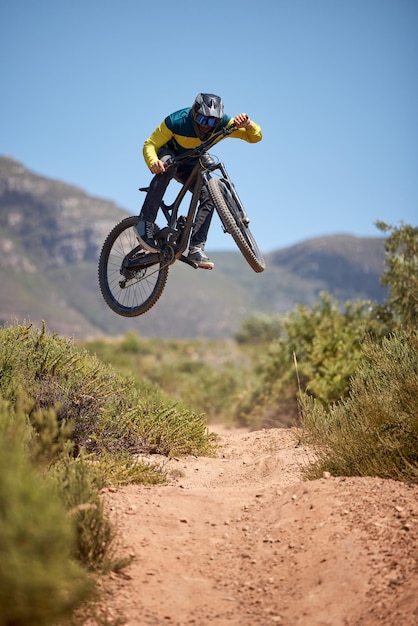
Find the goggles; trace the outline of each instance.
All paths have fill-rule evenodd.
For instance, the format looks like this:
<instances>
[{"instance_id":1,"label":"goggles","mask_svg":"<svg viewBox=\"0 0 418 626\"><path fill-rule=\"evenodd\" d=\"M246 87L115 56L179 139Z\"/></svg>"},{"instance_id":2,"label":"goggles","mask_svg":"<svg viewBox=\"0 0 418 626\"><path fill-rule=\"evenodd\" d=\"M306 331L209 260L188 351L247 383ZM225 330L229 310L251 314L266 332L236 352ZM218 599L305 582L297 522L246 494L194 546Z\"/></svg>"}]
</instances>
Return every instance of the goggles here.
<instances>
[{"instance_id":1,"label":"goggles","mask_svg":"<svg viewBox=\"0 0 418 626\"><path fill-rule=\"evenodd\" d=\"M197 123L202 126L208 126L212 128L216 126L219 122L219 119L214 117L210 117L203 115L199 114L196 119Z\"/></svg>"}]
</instances>

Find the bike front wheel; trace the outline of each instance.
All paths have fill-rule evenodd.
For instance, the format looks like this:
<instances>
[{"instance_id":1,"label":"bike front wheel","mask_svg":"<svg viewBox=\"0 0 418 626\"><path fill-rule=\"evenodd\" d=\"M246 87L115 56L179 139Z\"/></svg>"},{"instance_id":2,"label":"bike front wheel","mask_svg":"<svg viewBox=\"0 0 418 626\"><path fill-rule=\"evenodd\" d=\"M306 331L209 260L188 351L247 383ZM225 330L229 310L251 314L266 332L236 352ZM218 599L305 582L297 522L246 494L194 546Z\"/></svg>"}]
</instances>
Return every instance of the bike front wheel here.
<instances>
[{"instance_id":1,"label":"bike front wheel","mask_svg":"<svg viewBox=\"0 0 418 626\"><path fill-rule=\"evenodd\" d=\"M224 228L233 238L236 244L244 257L253 270L258 273L263 272L266 266L264 259L252 234L249 228L242 211L232 195L227 185L223 180L216 178L211 178L208 183L208 189Z\"/></svg>"},{"instance_id":2,"label":"bike front wheel","mask_svg":"<svg viewBox=\"0 0 418 626\"><path fill-rule=\"evenodd\" d=\"M147 259L152 257L139 246L134 227L138 221L138 216L129 216L116 225L106 238L100 254L98 270L99 285L103 297L108 306L116 313L125 317L136 317L146 312L157 302L165 287L168 275L168 265L163 266L161 262L147 263ZM134 264L138 260L138 265Z\"/></svg>"}]
</instances>

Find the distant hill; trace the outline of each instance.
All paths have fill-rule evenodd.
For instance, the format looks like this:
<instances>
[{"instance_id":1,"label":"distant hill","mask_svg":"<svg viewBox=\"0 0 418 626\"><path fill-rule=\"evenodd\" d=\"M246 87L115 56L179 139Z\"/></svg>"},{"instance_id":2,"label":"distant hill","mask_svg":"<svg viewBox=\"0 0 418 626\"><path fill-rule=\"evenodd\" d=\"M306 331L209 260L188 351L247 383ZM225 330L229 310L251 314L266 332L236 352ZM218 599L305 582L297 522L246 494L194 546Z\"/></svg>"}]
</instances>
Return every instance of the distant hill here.
<instances>
[{"instance_id":1,"label":"distant hill","mask_svg":"<svg viewBox=\"0 0 418 626\"><path fill-rule=\"evenodd\" d=\"M360 299L383 300L387 294L379 284L384 265L384 239L336 235L317 238L266 255L267 269L261 274L255 274L238 251L211 253L217 269L211 272L195 270L178 263L171 267L167 287L160 300L150 312L137 318L129 319L118 316L108 309L100 295L97 279L97 262L104 239L113 226L129 214L114 203L88 195L79 188L35 174L10 158L0 156L0 323L14 319L32 321L37 324L44 320L51 331L82 338L103 335L116 336L135 328L142 336L223 338L231 336L238 328L241 320L256 313L286 313L297 304L313 305L321 291L326 291L341 301Z\"/></svg>"}]
</instances>

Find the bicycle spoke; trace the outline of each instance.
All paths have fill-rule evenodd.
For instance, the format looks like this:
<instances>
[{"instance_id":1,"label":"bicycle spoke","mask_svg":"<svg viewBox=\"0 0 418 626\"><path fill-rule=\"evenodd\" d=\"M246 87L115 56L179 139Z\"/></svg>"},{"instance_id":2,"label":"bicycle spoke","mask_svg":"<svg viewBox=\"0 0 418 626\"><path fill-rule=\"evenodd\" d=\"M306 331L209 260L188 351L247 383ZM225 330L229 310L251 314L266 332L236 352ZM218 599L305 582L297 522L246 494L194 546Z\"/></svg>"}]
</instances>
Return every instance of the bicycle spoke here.
<instances>
[{"instance_id":1,"label":"bicycle spoke","mask_svg":"<svg viewBox=\"0 0 418 626\"><path fill-rule=\"evenodd\" d=\"M126 266L126 260L133 261L138 257L146 258L147 253L139 248L134 228L139 218L133 216L124 219L113 229L104 243L99 262L99 282L102 294L107 304L112 310L120 315L130 317L142 314L149 310L160 297L165 286L168 274L168 267L157 263L148 266L134 265Z\"/></svg>"}]
</instances>

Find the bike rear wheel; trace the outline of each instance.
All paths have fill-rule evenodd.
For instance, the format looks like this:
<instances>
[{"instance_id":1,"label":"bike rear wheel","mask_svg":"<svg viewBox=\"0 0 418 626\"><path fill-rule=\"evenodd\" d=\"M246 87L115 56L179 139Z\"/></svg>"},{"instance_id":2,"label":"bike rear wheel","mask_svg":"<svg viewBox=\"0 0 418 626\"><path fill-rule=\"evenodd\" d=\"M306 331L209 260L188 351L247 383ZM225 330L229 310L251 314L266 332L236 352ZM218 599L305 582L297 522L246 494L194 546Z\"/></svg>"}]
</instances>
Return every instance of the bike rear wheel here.
<instances>
[{"instance_id":1,"label":"bike rear wheel","mask_svg":"<svg viewBox=\"0 0 418 626\"><path fill-rule=\"evenodd\" d=\"M116 313L125 317L135 317L147 312L159 299L165 287L168 275L168 266L162 266L160 262L148 265L144 262L141 266L126 267L127 262L137 259L146 261L148 253L139 246L134 227L138 221L138 216L129 216L116 225L106 238L101 251L98 268L99 285L103 297L108 306Z\"/></svg>"},{"instance_id":2,"label":"bike rear wheel","mask_svg":"<svg viewBox=\"0 0 418 626\"><path fill-rule=\"evenodd\" d=\"M252 234L245 220L242 212L224 181L217 178L211 178L208 183L208 189L225 230L232 236L239 249L246 260L253 270L258 273L263 272L266 266L264 259Z\"/></svg>"}]
</instances>

